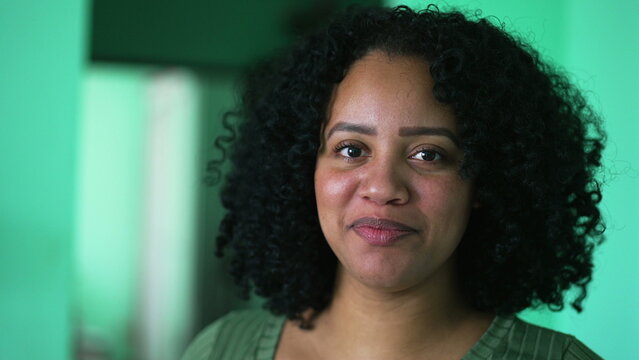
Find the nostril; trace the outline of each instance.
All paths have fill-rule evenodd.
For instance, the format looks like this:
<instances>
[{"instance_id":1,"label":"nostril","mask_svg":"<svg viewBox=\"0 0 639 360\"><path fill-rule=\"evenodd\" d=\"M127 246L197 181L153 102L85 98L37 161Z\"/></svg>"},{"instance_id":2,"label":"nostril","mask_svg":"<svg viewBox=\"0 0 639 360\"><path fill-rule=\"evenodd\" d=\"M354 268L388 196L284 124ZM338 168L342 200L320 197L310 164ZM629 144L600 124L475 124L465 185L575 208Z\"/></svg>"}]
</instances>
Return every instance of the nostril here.
<instances>
[{"instance_id":1,"label":"nostril","mask_svg":"<svg viewBox=\"0 0 639 360\"><path fill-rule=\"evenodd\" d=\"M360 189L360 196L364 199L375 203L379 205L400 205L406 203L409 199L410 193L407 186L401 181L390 182L390 181L377 182L371 181L362 186Z\"/></svg>"}]
</instances>

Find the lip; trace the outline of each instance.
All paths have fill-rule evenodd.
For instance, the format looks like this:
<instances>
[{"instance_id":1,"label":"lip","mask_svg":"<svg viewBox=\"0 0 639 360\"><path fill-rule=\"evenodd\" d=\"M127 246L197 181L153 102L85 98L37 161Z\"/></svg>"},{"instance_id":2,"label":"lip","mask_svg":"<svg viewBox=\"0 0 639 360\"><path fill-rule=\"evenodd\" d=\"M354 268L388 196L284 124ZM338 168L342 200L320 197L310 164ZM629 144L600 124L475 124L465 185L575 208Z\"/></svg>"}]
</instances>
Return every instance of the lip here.
<instances>
[{"instance_id":1,"label":"lip","mask_svg":"<svg viewBox=\"0 0 639 360\"><path fill-rule=\"evenodd\" d=\"M417 230L405 224L386 219L370 217L363 217L353 222L349 227L351 229L364 240L371 245L378 246L390 246L402 238L409 235L417 232Z\"/></svg>"}]
</instances>

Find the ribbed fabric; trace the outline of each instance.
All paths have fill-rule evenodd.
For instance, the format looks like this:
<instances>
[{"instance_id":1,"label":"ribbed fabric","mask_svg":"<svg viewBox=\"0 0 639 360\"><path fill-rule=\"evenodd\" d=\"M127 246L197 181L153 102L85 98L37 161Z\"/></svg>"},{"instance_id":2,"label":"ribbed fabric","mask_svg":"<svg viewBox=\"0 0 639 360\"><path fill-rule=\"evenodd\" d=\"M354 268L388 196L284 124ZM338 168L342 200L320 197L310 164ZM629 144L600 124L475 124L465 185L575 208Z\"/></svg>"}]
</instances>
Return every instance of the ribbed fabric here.
<instances>
[{"instance_id":1,"label":"ribbed fabric","mask_svg":"<svg viewBox=\"0 0 639 360\"><path fill-rule=\"evenodd\" d=\"M263 310L245 310L232 312L216 321L201 332L195 339L188 348L182 359L184 360L273 360L278 341L285 321L285 317L276 317Z\"/></svg>"},{"instance_id":2,"label":"ribbed fabric","mask_svg":"<svg viewBox=\"0 0 639 360\"><path fill-rule=\"evenodd\" d=\"M463 360L492 360L501 359L526 360L530 359L539 360L553 360L557 359L570 360L596 360L601 358L573 336L537 326L523 321L513 316L497 316L485 333L463 358Z\"/></svg>"},{"instance_id":3,"label":"ribbed fabric","mask_svg":"<svg viewBox=\"0 0 639 360\"><path fill-rule=\"evenodd\" d=\"M233 312L219 319L199 334L187 350L182 360L273 360L285 319L284 317L274 316L264 310L246 310ZM596 360L601 358L572 336L530 324L512 316L497 316L479 340L461 360L495 360L499 359L528 360Z\"/></svg>"}]
</instances>

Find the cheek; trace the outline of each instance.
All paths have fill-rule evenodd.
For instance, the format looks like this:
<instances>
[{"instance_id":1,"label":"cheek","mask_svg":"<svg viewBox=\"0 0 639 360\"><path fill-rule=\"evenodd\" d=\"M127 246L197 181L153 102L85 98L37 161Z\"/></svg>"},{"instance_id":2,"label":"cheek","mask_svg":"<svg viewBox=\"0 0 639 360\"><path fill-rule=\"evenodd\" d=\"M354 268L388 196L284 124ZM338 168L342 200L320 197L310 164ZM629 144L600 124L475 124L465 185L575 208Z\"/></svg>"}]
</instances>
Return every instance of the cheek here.
<instances>
[{"instance_id":1,"label":"cheek","mask_svg":"<svg viewBox=\"0 0 639 360\"><path fill-rule=\"evenodd\" d=\"M315 190L318 214L322 228L326 230L326 226L334 223L336 217L342 219L345 211L347 211L348 204L353 198L356 192L357 186L357 180L355 176L341 172L318 167L315 173Z\"/></svg>"},{"instance_id":2,"label":"cheek","mask_svg":"<svg viewBox=\"0 0 639 360\"><path fill-rule=\"evenodd\" d=\"M442 221L454 221L458 220L465 221L467 215L470 210L472 198L472 183L462 180L456 175L438 177L420 181L419 185L415 187L418 197L418 202L421 209L428 209L428 213Z\"/></svg>"}]
</instances>

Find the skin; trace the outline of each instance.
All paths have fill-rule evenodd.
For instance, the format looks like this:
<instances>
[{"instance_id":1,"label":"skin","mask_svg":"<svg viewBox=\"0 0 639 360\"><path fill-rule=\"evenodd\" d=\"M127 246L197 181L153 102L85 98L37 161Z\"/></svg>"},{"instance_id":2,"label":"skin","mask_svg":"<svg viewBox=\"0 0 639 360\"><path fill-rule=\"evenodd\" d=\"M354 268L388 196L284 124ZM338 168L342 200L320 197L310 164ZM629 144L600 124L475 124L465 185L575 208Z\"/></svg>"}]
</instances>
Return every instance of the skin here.
<instances>
[{"instance_id":1,"label":"skin","mask_svg":"<svg viewBox=\"0 0 639 360\"><path fill-rule=\"evenodd\" d=\"M416 57L392 56L380 51L373 51L353 64L343 81L335 89L324 128L315 173L315 188L318 212L323 233L339 261L334 297L329 308L319 315L312 331L300 330L296 323L286 322L278 348L276 359L461 359L487 328L494 316L477 312L464 303L457 286L455 251L466 228L473 204L473 180L460 178L458 171L464 155L458 145L456 122L452 109L436 101L432 94L433 83L426 62ZM378 218L402 224L399 229L394 225L370 226ZM361 228L361 219L367 219Z\"/></svg>"}]
</instances>

